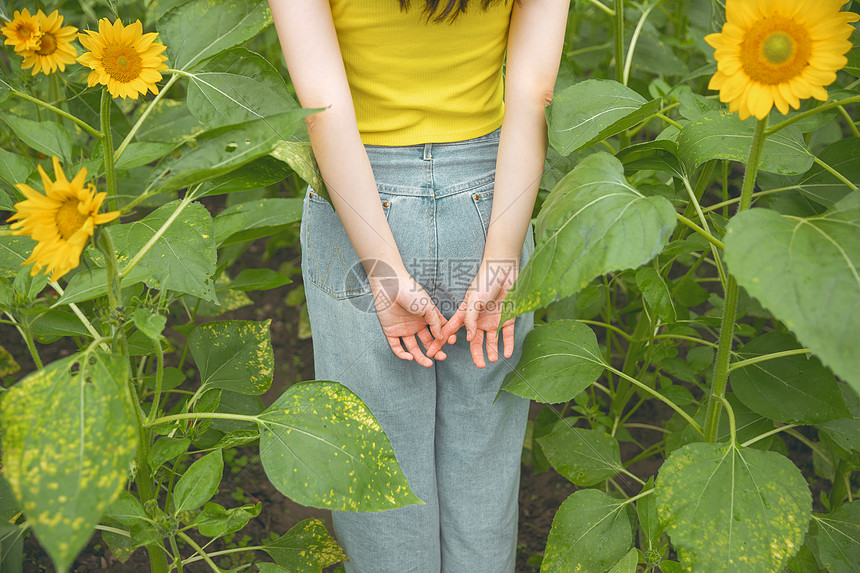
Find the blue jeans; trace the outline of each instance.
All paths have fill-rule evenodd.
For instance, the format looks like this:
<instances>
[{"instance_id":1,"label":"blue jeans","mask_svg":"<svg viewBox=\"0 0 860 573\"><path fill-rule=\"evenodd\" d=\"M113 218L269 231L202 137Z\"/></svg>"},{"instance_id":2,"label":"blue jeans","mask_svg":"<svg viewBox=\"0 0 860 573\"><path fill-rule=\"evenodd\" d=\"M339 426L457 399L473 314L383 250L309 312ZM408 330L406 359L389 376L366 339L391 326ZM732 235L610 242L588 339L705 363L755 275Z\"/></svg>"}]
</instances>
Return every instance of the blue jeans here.
<instances>
[{"instance_id":1,"label":"blue jeans","mask_svg":"<svg viewBox=\"0 0 860 573\"><path fill-rule=\"evenodd\" d=\"M520 461L529 401L507 393L496 396L503 380L518 362L525 335L534 327L531 313L516 318L514 355L478 369L472 362L464 329L459 332L456 344L443 347L449 358L429 368L396 357L387 343L377 318L368 279L337 215L328 202L310 189L305 199L301 233L303 274L313 339L316 378L342 382L363 399L386 432L405 475L415 494L426 503L373 513L333 512L334 533L349 559L345 564L347 573L507 573L515 571ZM482 258L492 204L494 174L499 131L463 142L394 147L366 146L387 220L407 269L448 319L464 297ZM531 227L522 248L522 265L532 253L534 246Z\"/></svg>"}]
</instances>

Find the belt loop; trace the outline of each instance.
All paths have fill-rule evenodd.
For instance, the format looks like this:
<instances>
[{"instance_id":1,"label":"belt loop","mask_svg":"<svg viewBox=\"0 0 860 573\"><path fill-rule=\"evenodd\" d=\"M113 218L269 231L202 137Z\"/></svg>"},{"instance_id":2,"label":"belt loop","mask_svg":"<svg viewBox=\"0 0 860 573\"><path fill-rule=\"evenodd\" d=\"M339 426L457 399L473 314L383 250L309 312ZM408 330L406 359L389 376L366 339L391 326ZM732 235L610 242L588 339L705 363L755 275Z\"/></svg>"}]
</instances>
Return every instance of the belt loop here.
<instances>
[{"instance_id":1,"label":"belt loop","mask_svg":"<svg viewBox=\"0 0 860 573\"><path fill-rule=\"evenodd\" d=\"M423 159L426 160L432 160L432 143L425 143L424 146L424 154Z\"/></svg>"}]
</instances>

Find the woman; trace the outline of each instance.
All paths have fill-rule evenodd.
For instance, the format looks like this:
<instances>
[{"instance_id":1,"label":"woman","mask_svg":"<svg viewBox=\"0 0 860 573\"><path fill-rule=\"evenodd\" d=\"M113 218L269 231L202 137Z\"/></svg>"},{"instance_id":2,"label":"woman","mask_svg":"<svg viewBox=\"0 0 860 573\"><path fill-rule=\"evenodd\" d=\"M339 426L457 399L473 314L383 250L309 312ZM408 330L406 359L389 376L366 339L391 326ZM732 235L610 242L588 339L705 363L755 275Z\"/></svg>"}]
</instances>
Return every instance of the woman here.
<instances>
[{"instance_id":1,"label":"woman","mask_svg":"<svg viewBox=\"0 0 860 573\"><path fill-rule=\"evenodd\" d=\"M562 47L569 0L423 0L298 0L269 0L293 85L303 108L325 108L307 119L310 140L332 203L309 189L302 221L303 274L313 336L316 378L342 381L364 400L385 430L411 488L424 503L376 513L333 513L334 532L350 560L344 564L348 573L500 573L514 571L520 455L529 401L498 391L504 376L516 366L524 337L534 322L530 313L509 321L500 329L504 352L498 355L500 304L534 246L529 224L547 150L544 108L551 99ZM465 324L465 339L454 334Z\"/></svg>"}]
</instances>

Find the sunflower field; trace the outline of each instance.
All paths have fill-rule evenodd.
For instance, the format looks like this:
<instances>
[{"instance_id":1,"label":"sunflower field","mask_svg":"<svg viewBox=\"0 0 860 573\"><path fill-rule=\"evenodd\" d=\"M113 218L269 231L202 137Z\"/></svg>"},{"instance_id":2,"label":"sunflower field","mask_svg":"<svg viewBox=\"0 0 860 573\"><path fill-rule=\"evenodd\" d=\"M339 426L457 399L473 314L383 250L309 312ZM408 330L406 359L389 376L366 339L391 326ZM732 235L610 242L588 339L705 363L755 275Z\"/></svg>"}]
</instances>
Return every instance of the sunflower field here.
<instances>
[{"instance_id":1,"label":"sunflower field","mask_svg":"<svg viewBox=\"0 0 860 573\"><path fill-rule=\"evenodd\" d=\"M534 216L536 250L510 291L502 320L534 310L536 325L501 389L534 401L523 449L523 474L566 485L535 548L521 539L536 528L521 511L518 571L556 573L860 572L860 106L860 2L847 0L572 0L555 96L546 113L550 146ZM0 408L0 571L247 571L264 573L341 571L346 556L320 517L304 519L267 537L241 536L265 513L262 502L227 479L238 463L298 506L325 510L376 511L418 503L373 412L339 382L281 376L300 357L296 345L275 342L262 295L292 307L293 342L308 339L300 271L295 263L304 189L325 187L312 155L301 109L291 88L267 1L163 0L0 1ZM86 557L98 553L100 565L81 568Z\"/></svg>"}]
</instances>

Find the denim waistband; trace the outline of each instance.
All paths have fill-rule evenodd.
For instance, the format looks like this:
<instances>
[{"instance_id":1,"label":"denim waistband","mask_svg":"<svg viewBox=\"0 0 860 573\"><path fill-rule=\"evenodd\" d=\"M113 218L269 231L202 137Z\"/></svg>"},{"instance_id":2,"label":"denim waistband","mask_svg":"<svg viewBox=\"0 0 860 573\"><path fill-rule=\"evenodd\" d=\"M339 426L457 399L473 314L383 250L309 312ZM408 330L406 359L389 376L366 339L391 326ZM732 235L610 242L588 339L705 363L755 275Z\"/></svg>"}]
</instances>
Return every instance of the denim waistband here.
<instances>
[{"instance_id":1,"label":"denim waistband","mask_svg":"<svg viewBox=\"0 0 860 573\"><path fill-rule=\"evenodd\" d=\"M496 159L501 128L477 138L454 142L432 143L404 146L365 146L379 190L398 195L439 197L472 189L491 183L494 179Z\"/></svg>"}]
</instances>

